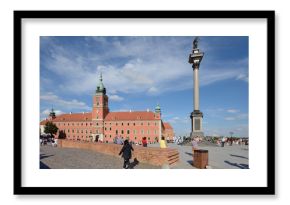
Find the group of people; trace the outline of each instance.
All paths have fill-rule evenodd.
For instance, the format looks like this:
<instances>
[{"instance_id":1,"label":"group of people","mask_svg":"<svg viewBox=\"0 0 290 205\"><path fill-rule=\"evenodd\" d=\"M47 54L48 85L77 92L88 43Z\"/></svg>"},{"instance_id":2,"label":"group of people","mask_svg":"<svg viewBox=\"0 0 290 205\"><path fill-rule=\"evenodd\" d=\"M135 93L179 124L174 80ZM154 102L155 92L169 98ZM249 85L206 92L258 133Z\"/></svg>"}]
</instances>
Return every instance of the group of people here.
<instances>
[{"instance_id":1,"label":"group of people","mask_svg":"<svg viewBox=\"0 0 290 205\"><path fill-rule=\"evenodd\" d=\"M40 144L41 146L49 144L47 143L50 142L53 147L56 147L57 145L57 139L51 138L50 139L44 138L40 138Z\"/></svg>"},{"instance_id":2,"label":"group of people","mask_svg":"<svg viewBox=\"0 0 290 205\"><path fill-rule=\"evenodd\" d=\"M130 164L130 160L132 156L132 151L134 151L133 147L132 146L129 142L128 140L125 140L123 144L123 146L120 152L119 153L120 156L121 154L124 159L124 161L123 168L128 169ZM167 145L164 137L162 137L160 141L160 148L167 148ZM147 141L146 137L143 137L142 140L142 145L143 147L147 147L148 144Z\"/></svg>"}]
</instances>

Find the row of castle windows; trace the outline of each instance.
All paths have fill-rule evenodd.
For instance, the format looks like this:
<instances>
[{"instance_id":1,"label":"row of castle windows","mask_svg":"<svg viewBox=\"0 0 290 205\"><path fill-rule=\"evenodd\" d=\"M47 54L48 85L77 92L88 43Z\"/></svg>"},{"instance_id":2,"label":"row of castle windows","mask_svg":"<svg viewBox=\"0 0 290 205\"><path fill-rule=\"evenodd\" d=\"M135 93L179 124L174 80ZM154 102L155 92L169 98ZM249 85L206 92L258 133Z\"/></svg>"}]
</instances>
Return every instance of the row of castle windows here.
<instances>
[{"instance_id":1,"label":"row of castle windows","mask_svg":"<svg viewBox=\"0 0 290 205\"><path fill-rule=\"evenodd\" d=\"M77 129L73 129L71 130L73 134L76 130L76 133L88 133L88 130L81 130ZM142 130L141 129L140 134L145 134L146 131ZM138 134L138 130L133 130L134 135L135 134ZM120 134L124 134L124 130L120 130ZM67 134L68 133L70 133L70 130L71 129L67 129ZM119 130L116 130L115 133L118 134L119 134ZM127 130L127 134L130 134L130 130ZM147 130L147 134L150 134L150 130ZM157 130L154 130L154 134L157 134ZM89 130L89 133L92 133L92 130ZM65 130L63 130L65 134L66 130ZM98 134L98 129L97 132ZM105 129L106 131L106 128ZM111 131L111 128L110 129Z\"/></svg>"},{"instance_id":2,"label":"row of castle windows","mask_svg":"<svg viewBox=\"0 0 290 205\"><path fill-rule=\"evenodd\" d=\"M65 126L67 125L68 126L72 125L73 126L76 124L76 126L85 126L83 125L88 126L88 125L92 126L92 123L70 123L72 124L68 123L66 124L67 123L62 123L58 122L60 123L55 123L60 126L62 125ZM144 124L142 121L139 125L140 125L142 126L147 124L149 126L154 124L150 124L150 122L146 122L148 123L144 122ZM131 123L131 126L132 125L134 126L139 124L138 123ZM105 123L105 125L109 124L111 127L112 123ZM127 123L124 123L120 123L121 126L125 126L123 125ZM155 122L154 125L157 126L157 122ZM96 123L96 126L99 126L99 123ZM117 126L120 124L116 123L114 124ZM129 124L128 122L127 125L130 126L130 122Z\"/></svg>"}]
</instances>

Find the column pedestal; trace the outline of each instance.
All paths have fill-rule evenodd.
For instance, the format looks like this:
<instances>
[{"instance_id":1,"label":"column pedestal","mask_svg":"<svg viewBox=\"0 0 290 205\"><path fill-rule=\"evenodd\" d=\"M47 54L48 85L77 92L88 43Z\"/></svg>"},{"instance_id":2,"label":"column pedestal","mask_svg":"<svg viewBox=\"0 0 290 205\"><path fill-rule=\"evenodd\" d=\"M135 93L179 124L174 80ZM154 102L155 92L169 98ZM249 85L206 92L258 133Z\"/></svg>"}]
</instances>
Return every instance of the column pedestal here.
<instances>
[{"instance_id":1,"label":"column pedestal","mask_svg":"<svg viewBox=\"0 0 290 205\"><path fill-rule=\"evenodd\" d=\"M191 120L192 129L191 129L192 131L190 137L191 135L191 138L199 136L197 137L203 137L204 135L203 131L202 126L203 113L198 110L194 110L191 114L190 116Z\"/></svg>"}]
</instances>

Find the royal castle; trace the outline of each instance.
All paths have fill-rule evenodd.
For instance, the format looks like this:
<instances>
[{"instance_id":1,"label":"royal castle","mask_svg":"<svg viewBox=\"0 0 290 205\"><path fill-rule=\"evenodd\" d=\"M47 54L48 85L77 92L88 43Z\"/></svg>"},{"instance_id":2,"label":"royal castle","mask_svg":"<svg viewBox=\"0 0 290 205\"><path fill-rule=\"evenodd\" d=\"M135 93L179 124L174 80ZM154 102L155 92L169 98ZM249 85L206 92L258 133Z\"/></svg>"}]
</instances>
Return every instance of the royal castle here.
<instances>
[{"instance_id":1,"label":"royal castle","mask_svg":"<svg viewBox=\"0 0 290 205\"><path fill-rule=\"evenodd\" d=\"M106 93L106 89L103 83L102 75L101 74L93 99L92 112L74 113L63 114L56 116L54 111L52 109L47 119L40 122L40 127L41 133L43 133L45 124L49 121L53 122L59 128L55 138L64 137L69 140L92 141L99 141L107 143L113 142L115 137L120 137L136 143L141 143L142 138L146 137L148 143L158 143L163 135L168 140L173 140L174 132L172 127L170 124L163 121L161 115L161 109L158 104L155 108L155 112L149 111L150 110L142 111L116 112L110 112L109 107L109 99Z\"/></svg>"}]
</instances>

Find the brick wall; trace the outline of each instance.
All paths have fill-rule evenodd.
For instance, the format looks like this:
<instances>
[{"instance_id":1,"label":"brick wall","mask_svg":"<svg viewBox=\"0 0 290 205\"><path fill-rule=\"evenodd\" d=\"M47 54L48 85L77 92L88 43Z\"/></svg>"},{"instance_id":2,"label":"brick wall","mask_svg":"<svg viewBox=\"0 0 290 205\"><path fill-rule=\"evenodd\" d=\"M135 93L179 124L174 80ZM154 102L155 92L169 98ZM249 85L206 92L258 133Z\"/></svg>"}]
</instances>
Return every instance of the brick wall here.
<instances>
[{"instance_id":1,"label":"brick wall","mask_svg":"<svg viewBox=\"0 0 290 205\"><path fill-rule=\"evenodd\" d=\"M133 146L134 149L132 159L136 158L139 162L149 163L150 164L158 166L161 166L165 164L171 165L171 166L176 164L179 160L179 153L177 149L167 148L165 149L149 147ZM122 147L122 145L113 144L99 143L86 142L80 141L64 140L60 140L59 138L58 143L58 147L69 148L74 148L85 149L94 151L114 156L118 156L119 153Z\"/></svg>"}]
</instances>

